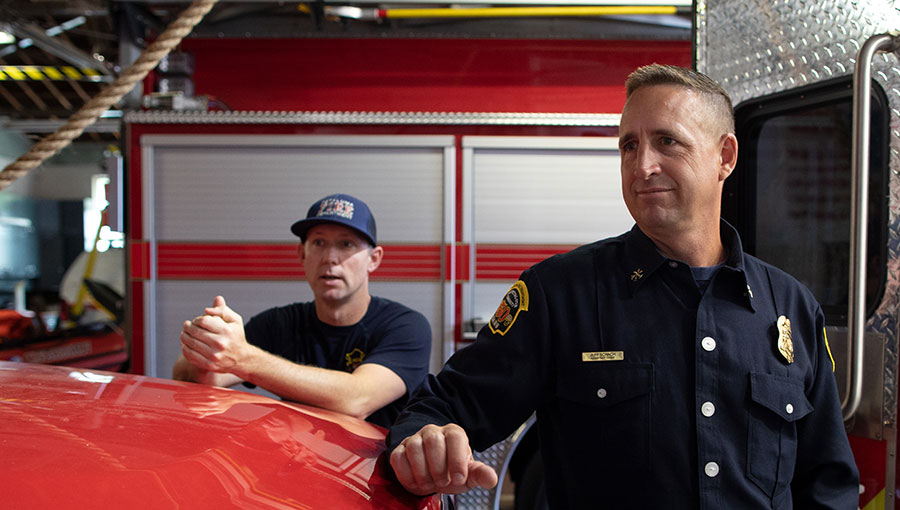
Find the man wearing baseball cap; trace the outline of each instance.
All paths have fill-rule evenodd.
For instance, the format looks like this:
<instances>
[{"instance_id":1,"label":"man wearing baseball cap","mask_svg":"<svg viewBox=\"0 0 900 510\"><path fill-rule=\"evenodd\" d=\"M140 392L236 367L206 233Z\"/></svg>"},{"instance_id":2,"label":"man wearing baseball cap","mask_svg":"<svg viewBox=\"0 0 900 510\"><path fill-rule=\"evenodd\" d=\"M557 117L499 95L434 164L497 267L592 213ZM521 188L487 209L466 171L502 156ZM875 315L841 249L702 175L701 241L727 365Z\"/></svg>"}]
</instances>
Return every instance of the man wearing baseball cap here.
<instances>
[{"instance_id":1,"label":"man wearing baseball cap","mask_svg":"<svg viewBox=\"0 0 900 510\"><path fill-rule=\"evenodd\" d=\"M184 323L181 335L182 354L173 369L173 378L219 386L229 386L240 383L259 386L287 400L305 403L359 417L383 426L389 426L411 393L427 375L431 344L431 330L426 318L421 314L396 302L369 295L368 275L380 265L384 249L377 244L375 219L364 201L349 195L337 194L322 198L311 206L305 218L293 224L290 230L300 238L298 253L314 296L313 302L292 304L263 311L244 324L241 316L229 308L222 296L217 296L203 315Z\"/></svg>"}]
</instances>

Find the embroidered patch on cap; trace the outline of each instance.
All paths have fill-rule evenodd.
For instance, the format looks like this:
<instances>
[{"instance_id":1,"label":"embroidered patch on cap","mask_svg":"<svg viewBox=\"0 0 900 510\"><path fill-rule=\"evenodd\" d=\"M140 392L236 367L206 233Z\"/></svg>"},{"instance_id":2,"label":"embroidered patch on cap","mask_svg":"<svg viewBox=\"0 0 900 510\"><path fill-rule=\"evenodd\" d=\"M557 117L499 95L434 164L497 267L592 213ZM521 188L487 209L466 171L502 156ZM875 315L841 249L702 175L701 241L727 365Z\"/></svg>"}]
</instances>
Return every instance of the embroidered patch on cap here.
<instances>
[{"instance_id":1,"label":"embroidered patch on cap","mask_svg":"<svg viewBox=\"0 0 900 510\"><path fill-rule=\"evenodd\" d=\"M519 313L528 310L528 302L529 300L527 286L523 281L519 280L513 284L513 285L504 297L500 305L488 324L491 331L496 334L505 335L509 330L516 320Z\"/></svg>"},{"instance_id":2,"label":"embroidered patch on cap","mask_svg":"<svg viewBox=\"0 0 900 510\"><path fill-rule=\"evenodd\" d=\"M348 219L353 219L354 205L352 201L336 198L327 198L321 201L316 217L327 216L337 216Z\"/></svg>"}]
</instances>

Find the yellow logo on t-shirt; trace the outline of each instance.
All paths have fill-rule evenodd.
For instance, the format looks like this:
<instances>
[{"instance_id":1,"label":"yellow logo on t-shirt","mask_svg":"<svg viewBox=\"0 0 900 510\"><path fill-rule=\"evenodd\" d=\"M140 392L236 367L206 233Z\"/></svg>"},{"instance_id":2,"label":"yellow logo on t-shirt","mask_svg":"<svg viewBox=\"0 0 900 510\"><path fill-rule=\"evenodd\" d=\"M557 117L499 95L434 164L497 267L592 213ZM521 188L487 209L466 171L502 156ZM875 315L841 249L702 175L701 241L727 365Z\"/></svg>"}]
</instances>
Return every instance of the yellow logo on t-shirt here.
<instances>
[{"instance_id":1,"label":"yellow logo on t-shirt","mask_svg":"<svg viewBox=\"0 0 900 510\"><path fill-rule=\"evenodd\" d=\"M365 358L366 354L358 348L354 348L350 353L345 354L346 364L347 369L351 372L355 370L362 362Z\"/></svg>"}]
</instances>

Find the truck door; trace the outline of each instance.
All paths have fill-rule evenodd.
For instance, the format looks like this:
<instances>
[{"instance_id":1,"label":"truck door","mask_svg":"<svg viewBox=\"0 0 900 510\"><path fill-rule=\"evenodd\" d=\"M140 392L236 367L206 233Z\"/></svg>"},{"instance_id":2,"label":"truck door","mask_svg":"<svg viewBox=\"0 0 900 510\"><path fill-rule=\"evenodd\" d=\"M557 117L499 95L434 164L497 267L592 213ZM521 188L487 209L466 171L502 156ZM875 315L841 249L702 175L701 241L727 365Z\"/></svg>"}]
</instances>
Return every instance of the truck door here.
<instances>
[{"instance_id":1,"label":"truck door","mask_svg":"<svg viewBox=\"0 0 900 510\"><path fill-rule=\"evenodd\" d=\"M813 291L822 306L826 319L826 333L835 361L835 373L843 403L849 399L851 355L847 332L850 281L851 220L851 80L840 80L742 103L736 110L740 155L740 165L726 185L723 215L739 229L749 252L791 273ZM882 91L876 89L871 127L874 150L870 153L867 256L864 263L866 283L865 309L867 320L873 319L884 295L887 277L888 148L887 101ZM871 325L864 334L864 371L862 399L856 412L848 417L847 428L852 435L877 441L885 440L895 432L886 430L884 411L887 381L894 376L886 350L890 333ZM864 476L882 477L865 473L874 466L859 466ZM872 481L867 489L873 490L878 484Z\"/></svg>"},{"instance_id":2,"label":"truck door","mask_svg":"<svg viewBox=\"0 0 900 510\"><path fill-rule=\"evenodd\" d=\"M896 129L900 100L900 66L895 54L879 52L862 84L870 84L868 126L868 182L854 186L854 121L864 109L854 113L854 67L871 36L900 28L900 15L878 7L877 2L831 3L744 1L710 1L697 9L696 67L723 84L734 100L739 146L739 165L725 186L722 215L740 231L747 251L793 274L812 290L825 312L827 337L834 357L836 379L845 411L845 422L861 477L860 508L894 508L896 467L898 295L897 288L898 236L898 137L890 128ZM859 316L862 325L859 343L848 341L848 321ZM862 224L852 218L861 211L868 217ZM858 371L853 365L857 360L863 361ZM858 189L868 192L862 201ZM862 226L866 235L857 239Z\"/></svg>"}]
</instances>

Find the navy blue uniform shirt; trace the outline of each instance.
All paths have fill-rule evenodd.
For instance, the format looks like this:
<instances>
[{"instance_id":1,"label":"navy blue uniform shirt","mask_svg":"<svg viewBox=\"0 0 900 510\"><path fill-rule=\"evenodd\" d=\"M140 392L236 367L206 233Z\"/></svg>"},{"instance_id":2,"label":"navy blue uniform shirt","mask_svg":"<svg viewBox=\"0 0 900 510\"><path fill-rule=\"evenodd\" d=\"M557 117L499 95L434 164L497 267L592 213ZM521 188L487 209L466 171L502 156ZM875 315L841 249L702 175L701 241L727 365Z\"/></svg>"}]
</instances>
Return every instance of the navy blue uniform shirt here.
<instances>
[{"instance_id":1,"label":"navy blue uniform shirt","mask_svg":"<svg viewBox=\"0 0 900 510\"><path fill-rule=\"evenodd\" d=\"M456 353L436 377L431 375L392 428L388 441L391 448L426 424L458 423L466 430L476 451L504 439L536 410L550 506L555 509L809 509L814 508L857 509L858 474L843 426L830 352L827 347L822 310L808 290L787 274L743 252L737 232L723 221L722 234L728 257L701 295L687 264L665 258L637 227L619 237L600 241L545 260L524 272L473 344ZM789 320L793 361L789 363L778 347L780 315Z\"/></svg>"}]
</instances>

